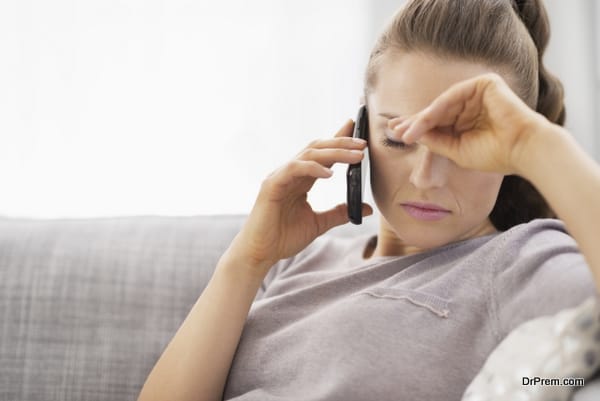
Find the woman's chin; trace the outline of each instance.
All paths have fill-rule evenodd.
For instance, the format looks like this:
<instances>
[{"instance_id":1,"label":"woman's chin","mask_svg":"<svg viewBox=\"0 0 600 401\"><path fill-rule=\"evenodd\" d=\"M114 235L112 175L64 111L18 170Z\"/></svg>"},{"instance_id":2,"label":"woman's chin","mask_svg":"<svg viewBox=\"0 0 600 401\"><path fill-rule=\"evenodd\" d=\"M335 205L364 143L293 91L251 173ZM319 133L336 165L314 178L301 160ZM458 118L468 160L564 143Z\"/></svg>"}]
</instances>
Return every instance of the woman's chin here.
<instances>
[{"instance_id":1,"label":"woman's chin","mask_svg":"<svg viewBox=\"0 0 600 401\"><path fill-rule=\"evenodd\" d=\"M455 235L439 228L432 228L428 229L400 226L395 231L398 237L403 243L407 247L417 248L421 250L425 250L443 246L449 243L455 242L457 239Z\"/></svg>"}]
</instances>

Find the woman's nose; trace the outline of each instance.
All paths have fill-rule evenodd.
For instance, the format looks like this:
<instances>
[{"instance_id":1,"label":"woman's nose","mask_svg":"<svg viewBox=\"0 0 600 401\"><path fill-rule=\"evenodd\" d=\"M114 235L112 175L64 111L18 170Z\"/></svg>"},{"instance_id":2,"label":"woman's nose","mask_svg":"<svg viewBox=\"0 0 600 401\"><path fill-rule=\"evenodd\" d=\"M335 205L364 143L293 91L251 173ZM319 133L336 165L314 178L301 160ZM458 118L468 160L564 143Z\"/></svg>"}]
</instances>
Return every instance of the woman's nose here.
<instances>
[{"instance_id":1,"label":"woman's nose","mask_svg":"<svg viewBox=\"0 0 600 401\"><path fill-rule=\"evenodd\" d=\"M420 148L417 152L410 177L410 181L416 188L425 189L437 187L442 187L446 185L448 171L450 160L447 158L437 154L433 153L423 146L420 146Z\"/></svg>"}]
</instances>

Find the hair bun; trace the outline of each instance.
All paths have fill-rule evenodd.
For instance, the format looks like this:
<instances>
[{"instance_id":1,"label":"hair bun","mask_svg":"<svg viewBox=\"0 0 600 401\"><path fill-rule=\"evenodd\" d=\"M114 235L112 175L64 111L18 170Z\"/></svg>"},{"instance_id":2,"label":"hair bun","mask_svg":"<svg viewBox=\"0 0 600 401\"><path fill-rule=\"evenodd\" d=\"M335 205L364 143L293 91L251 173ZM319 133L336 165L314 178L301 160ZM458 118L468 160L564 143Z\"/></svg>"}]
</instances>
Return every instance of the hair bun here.
<instances>
[{"instance_id":1,"label":"hair bun","mask_svg":"<svg viewBox=\"0 0 600 401\"><path fill-rule=\"evenodd\" d=\"M512 0L513 8L524 24L529 32L540 54L541 55L545 50L549 40L550 32L549 19L541 0Z\"/></svg>"},{"instance_id":2,"label":"hair bun","mask_svg":"<svg viewBox=\"0 0 600 401\"><path fill-rule=\"evenodd\" d=\"M539 95L536 110L548 119L556 124L563 125L565 120L566 114L564 103L564 90L560 81L546 69L543 63L543 57L550 38L550 28L549 19L545 8L542 3L542 0L511 0L513 8L520 18L527 29L538 51L539 85Z\"/></svg>"},{"instance_id":3,"label":"hair bun","mask_svg":"<svg viewBox=\"0 0 600 401\"><path fill-rule=\"evenodd\" d=\"M520 16L522 12L524 5L527 1L528 0L514 0L513 5Z\"/></svg>"}]
</instances>

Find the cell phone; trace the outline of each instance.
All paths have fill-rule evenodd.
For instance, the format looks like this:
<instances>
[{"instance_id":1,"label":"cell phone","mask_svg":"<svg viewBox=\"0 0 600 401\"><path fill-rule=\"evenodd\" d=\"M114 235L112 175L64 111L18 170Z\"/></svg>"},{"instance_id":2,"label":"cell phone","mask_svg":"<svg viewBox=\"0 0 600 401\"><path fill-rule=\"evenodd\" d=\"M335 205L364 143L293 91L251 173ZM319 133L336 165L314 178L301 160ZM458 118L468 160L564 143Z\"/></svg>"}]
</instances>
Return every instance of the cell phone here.
<instances>
[{"instance_id":1,"label":"cell phone","mask_svg":"<svg viewBox=\"0 0 600 401\"><path fill-rule=\"evenodd\" d=\"M366 106L364 104L360 106L354 127L353 138L361 138L367 141L367 147L362 161L358 163L349 165L347 171L346 177L347 183L347 193L348 217L353 224L362 224L362 201L364 193L365 182L365 178L368 172L369 159L368 158L368 141L369 133L368 114Z\"/></svg>"}]
</instances>

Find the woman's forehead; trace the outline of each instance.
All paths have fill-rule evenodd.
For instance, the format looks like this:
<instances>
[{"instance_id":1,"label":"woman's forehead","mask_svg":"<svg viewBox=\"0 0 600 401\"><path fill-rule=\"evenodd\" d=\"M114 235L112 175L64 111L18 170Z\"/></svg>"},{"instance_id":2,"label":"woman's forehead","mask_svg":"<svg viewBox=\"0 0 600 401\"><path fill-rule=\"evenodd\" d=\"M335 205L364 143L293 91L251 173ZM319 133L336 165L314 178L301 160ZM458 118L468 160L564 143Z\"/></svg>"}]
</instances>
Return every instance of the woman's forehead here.
<instances>
[{"instance_id":1,"label":"woman's forehead","mask_svg":"<svg viewBox=\"0 0 600 401\"><path fill-rule=\"evenodd\" d=\"M425 107L439 95L455 83L492 71L489 67L474 62L459 60L450 60L446 58L439 58L423 53L412 52L386 56L378 67L376 83L369 96L370 107L376 109L377 113L392 114L397 115L414 113Z\"/></svg>"}]
</instances>

